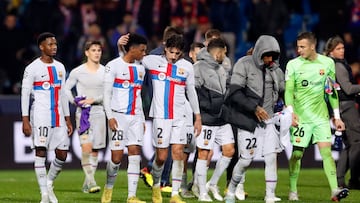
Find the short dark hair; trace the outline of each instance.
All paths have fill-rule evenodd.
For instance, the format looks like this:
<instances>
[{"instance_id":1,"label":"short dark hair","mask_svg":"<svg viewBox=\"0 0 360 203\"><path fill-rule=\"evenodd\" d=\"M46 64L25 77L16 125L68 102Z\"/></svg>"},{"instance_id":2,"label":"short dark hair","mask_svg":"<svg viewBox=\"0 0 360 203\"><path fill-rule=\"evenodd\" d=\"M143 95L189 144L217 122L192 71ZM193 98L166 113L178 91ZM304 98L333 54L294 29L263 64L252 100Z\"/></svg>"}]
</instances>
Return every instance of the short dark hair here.
<instances>
[{"instance_id":1,"label":"short dark hair","mask_svg":"<svg viewBox=\"0 0 360 203\"><path fill-rule=\"evenodd\" d=\"M179 35L172 35L171 37L166 40L165 47L170 48L177 48L181 50L183 50L184 49L185 43L183 36Z\"/></svg>"},{"instance_id":2,"label":"short dark hair","mask_svg":"<svg viewBox=\"0 0 360 203\"><path fill-rule=\"evenodd\" d=\"M324 55L329 56L330 52L331 52L335 49L338 44L344 44L344 41L340 36L336 35L336 36L329 38L325 46L324 51Z\"/></svg>"},{"instance_id":3,"label":"short dark hair","mask_svg":"<svg viewBox=\"0 0 360 203\"><path fill-rule=\"evenodd\" d=\"M210 40L207 47L208 52L209 52L213 49L218 48L226 48L226 44L224 40L221 38L215 38L211 40Z\"/></svg>"},{"instance_id":4,"label":"short dark hair","mask_svg":"<svg viewBox=\"0 0 360 203\"><path fill-rule=\"evenodd\" d=\"M86 41L84 46L84 50L86 51L89 50L92 45L100 45L98 46L102 47L102 43L100 41L94 40L92 41Z\"/></svg>"},{"instance_id":5,"label":"short dark hair","mask_svg":"<svg viewBox=\"0 0 360 203\"><path fill-rule=\"evenodd\" d=\"M129 51L132 46L136 46L141 44L145 44L146 46L147 42L146 38L138 34L132 33L131 34L130 32L129 37L127 44L125 45L124 46L125 51Z\"/></svg>"},{"instance_id":6,"label":"short dark hair","mask_svg":"<svg viewBox=\"0 0 360 203\"><path fill-rule=\"evenodd\" d=\"M206 46L202 43L198 42L193 42L190 46L190 51L196 50L194 49L196 48L200 48L200 49Z\"/></svg>"},{"instance_id":7,"label":"short dark hair","mask_svg":"<svg viewBox=\"0 0 360 203\"><path fill-rule=\"evenodd\" d=\"M212 38L218 38L222 35L221 34L220 30L216 29L210 29L206 31L205 36L205 40L208 40Z\"/></svg>"},{"instance_id":8,"label":"short dark hair","mask_svg":"<svg viewBox=\"0 0 360 203\"><path fill-rule=\"evenodd\" d=\"M317 43L317 40L314 33L310 32L304 32L300 33L297 37L297 41L305 39L307 39L310 43L315 44Z\"/></svg>"},{"instance_id":9,"label":"short dark hair","mask_svg":"<svg viewBox=\"0 0 360 203\"><path fill-rule=\"evenodd\" d=\"M45 33L41 33L38 37L37 40L37 44L38 46L44 41L48 38L52 38L56 36L52 33L48 32L43 32Z\"/></svg>"},{"instance_id":10,"label":"short dark hair","mask_svg":"<svg viewBox=\"0 0 360 203\"><path fill-rule=\"evenodd\" d=\"M164 30L163 35L163 40L165 43L168 38L169 38L173 35L183 35L183 30L182 30L179 28L171 26L167 26Z\"/></svg>"}]
</instances>

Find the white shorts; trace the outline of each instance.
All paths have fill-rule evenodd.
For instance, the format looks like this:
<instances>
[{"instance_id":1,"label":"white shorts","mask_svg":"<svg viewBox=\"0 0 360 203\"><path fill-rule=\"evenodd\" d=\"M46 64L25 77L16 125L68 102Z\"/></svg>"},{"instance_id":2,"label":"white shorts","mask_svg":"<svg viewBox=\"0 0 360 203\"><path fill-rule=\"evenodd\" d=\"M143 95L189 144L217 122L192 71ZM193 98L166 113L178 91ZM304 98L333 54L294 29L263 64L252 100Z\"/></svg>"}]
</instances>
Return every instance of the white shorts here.
<instances>
[{"instance_id":1,"label":"white shorts","mask_svg":"<svg viewBox=\"0 0 360 203\"><path fill-rule=\"evenodd\" d=\"M188 126L185 127L186 129L187 142L184 148L184 153L188 153L189 154L193 152L194 152L194 151L196 147L195 141L194 128L191 124L191 126L186 125Z\"/></svg>"},{"instance_id":2,"label":"white shorts","mask_svg":"<svg viewBox=\"0 0 360 203\"><path fill-rule=\"evenodd\" d=\"M118 125L118 129L117 131L113 131L109 129L109 145L111 150L124 150L125 146L133 145L137 145L141 146L143 145L144 129L144 124L145 124L142 116L136 115L128 115L121 113L113 112L113 114L116 120Z\"/></svg>"},{"instance_id":3,"label":"white shorts","mask_svg":"<svg viewBox=\"0 0 360 203\"><path fill-rule=\"evenodd\" d=\"M234 137L232 129L230 124L224 124L226 125L218 126L210 126L202 125L202 131L200 134L196 139L196 146L201 149L205 149L210 150L214 148L214 143L216 143L221 146L228 144L234 143Z\"/></svg>"},{"instance_id":4,"label":"white shorts","mask_svg":"<svg viewBox=\"0 0 360 203\"><path fill-rule=\"evenodd\" d=\"M55 150L53 149L67 150L69 149L70 141L69 137L67 133L67 127L65 126L58 127L40 126L32 126L32 130L33 134L32 136L33 140L33 147L44 147L48 149L46 150Z\"/></svg>"},{"instance_id":5,"label":"white shorts","mask_svg":"<svg viewBox=\"0 0 360 203\"><path fill-rule=\"evenodd\" d=\"M93 143L92 144L92 148L95 149L102 149L106 147L106 118L103 106L97 105L96 105L91 106L91 107L89 119L90 124L90 128L88 129L88 133L85 133L81 135L79 135L80 143L81 144ZM81 111L77 110L76 115L76 125L77 129L79 129L80 121Z\"/></svg>"},{"instance_id":6,"label":"white shorts","mask_svg":"<svg viewBox=\"0 0 360 203\"><path fill-rule=\"evenodd\" d=\"M157 148L168 148L170 144L184 144L184 146L187 142L185 130L185 119L170 119L154 118L153 121L153 135L152 133L153 141L153 146Z\"/></svg>"},{"instance_id":7,"label":"white shorts","mask_svg":"<svg viewBox=\"0 0 360 203\"><path fill-rule=\"evenodd\" d=\"M257 127L253 133L244 130L238 129L238 146L240 157L247 159L253 159L258 152L263 156L270 153L278 153L282 151L282 148L280 144L279 133L274 124L272 123L268 123L265 128Z\"/></svg>"}]
</instances>

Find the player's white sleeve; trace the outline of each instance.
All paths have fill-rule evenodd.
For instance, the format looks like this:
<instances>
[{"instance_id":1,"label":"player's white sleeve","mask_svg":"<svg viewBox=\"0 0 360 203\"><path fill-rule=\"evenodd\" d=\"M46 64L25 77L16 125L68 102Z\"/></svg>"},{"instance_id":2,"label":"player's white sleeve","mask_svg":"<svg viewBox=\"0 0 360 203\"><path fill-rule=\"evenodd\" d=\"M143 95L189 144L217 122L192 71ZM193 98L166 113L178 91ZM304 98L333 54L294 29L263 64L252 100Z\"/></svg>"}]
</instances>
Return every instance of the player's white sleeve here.
<instances>
[{"instance_id":1,"label":"player's white sleeve","mask_svg":"<svg viewBox=\"0 0 360 203\"><path fill-rule=\"evenodd\" d=\"M65 77L63 77L61 92L60 98L62 103L62 107L64 115L65 116L70 116L69 103L69 101L66 95L65 90Z\"/></svg>"},{"instance_id":2,"label":"player's white sleeve","mask_svg":"<svg viewBox=\"0 0 360 203\"><path fill-rule=\"evenodd\" d=\"M66 81L64 88L64 92L70 103L74 104L74 97L71 90L72 90L72 88L76 85L77 81L77 80L74 74L75 74L74 71L71 71L67 80Z\"/></svg>"},{"instance_id":3,"label":"player's white sleeve","mask_svg":"<svg viewBox=\"0 0 360 203\"><path fill-rule=\"evenodd\" d=\"M187 76L186 83L186 91L188 98L188 100L190 104L192 109L195 114L199 114L200 112L198 98L195 88L195 81L193 69L191 64L191 66L189 70L189 75Z\"/></svg>"},{"instance_id":4,"label":"player's white sleeve","mask_svg":"<svg viewBox=\"0 0 360 203\"><path fill-rule=\"evenodd\" d=\"M30 98L31 92L33 85L34 79L30 69L29 71L29 68L26 68L23 75L22 85L21 94L21 104L22 116L29 116L29 112Z\"/></svg>"},{"instance_id":5,"label":"player's white sleeve","mask_svg":"<svg viewBox=\"0 0 360 203\"><path fill-rule=\"evenodd\" d=\"M104 81L104 89L103 100L103 104L106 115L108 119L114 118L114 116L112 114L111 105L112 93L113 85L115 77L114 73L113 73L111 68L107 65L105 70Z\"/></svg>"}]
</instances>

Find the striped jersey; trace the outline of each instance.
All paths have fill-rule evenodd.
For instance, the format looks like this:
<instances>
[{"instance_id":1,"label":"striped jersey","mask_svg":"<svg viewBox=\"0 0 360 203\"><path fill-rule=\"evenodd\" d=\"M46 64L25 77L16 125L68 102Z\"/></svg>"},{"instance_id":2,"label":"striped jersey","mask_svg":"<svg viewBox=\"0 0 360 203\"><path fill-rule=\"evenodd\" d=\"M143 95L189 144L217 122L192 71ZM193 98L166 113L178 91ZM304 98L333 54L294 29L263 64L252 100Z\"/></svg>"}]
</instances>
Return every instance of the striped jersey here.
<instances>
[{"instance_id":1,"label":"striped jersey","mask_svg":"<svg viewBox=\"0 0 360 203\"><path fill-rule=\"evenodd\" d=\"M153 55L148 55L143 58L142 62L145 67L149 70L148 72L152 80L153 90L153 97L150 109L150 117L157 118L171 119L175 118L179 118L184 115L185 109L185 101L186 103L185 91L188 89L194 89L194 74L192 64L184 59L179 59L176 63L172 64L168 63L165 56ZM196 104L198 107L197 99Z\"/></svg>"},{"instance_id":2,"label":"striped jersey","mask_svg":"<svg viewBox=\"0 0 360 203\"><path fill-rule=\"evenodd\" d=\"M67 99L64 93L65 77L66 72L63 64L55 60L51 63L44 63L40 58L36 59L25 68L22 84L21 104L22 110L22 116L29 116L29 103L30 95L33 94L34 100L32 106L34 114L31 118L33 118L33 124L36 126L49 126L54 127L65 126L65 121L64 116L69 116L69 108Z\"/></svg>"},{"instance_id":3,"label":"striped jersey","mask_svg":"<svg viewBox=\"0 0 360 203\"><path fill-rule=\"evenodd\" d=\"M122 57L118 57L107 64L105 69L104 86L104 106L106 114L108 119L113 118L112 111L117 112L123 113L129 115L139 115L143 116L141 93L144 78L145 74L145 69L142 65L137 62L133 63L128 63L124 61Z\"/></svg>"}]
</instances>

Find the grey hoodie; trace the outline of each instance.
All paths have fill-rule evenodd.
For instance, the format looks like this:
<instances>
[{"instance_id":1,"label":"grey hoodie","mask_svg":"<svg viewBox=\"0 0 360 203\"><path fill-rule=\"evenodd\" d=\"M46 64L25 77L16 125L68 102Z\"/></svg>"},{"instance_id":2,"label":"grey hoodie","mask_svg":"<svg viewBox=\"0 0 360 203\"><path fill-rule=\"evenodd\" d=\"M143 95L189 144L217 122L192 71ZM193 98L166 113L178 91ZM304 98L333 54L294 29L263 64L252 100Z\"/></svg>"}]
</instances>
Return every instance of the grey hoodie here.
<instances>
[{"instance_id":1,"label":"grey hoodie","mask_svg":"<svg viewBox=\"0 0 360 203\"><path fill-rule=\"evenodd\" d=\"M198 94L201 115L203 124L213 126L223 125L224 121L218 117L219 115L222 104L223 105L226 88L227 73L223 66L218 63L209 53L205 47L198 53L197 57L198 61L194 64L195 84L196 89Z\"/></svg>"},{"instance_id":2,"label":"grey hoodie","mask_svg":"<svg viewBox=\"0 0 360 203\"><path fill-rule=\"evenodd\" d=\"M278 44L274 37L263 35L262 34L257 41L254 48L253 55L241 57L234 66L229 87L225 100L225 105L223 105L221 114L223 119L227 122L232 124L241 129L254 132L255 128L259 125L259 121L255 115L256 107L261 105L271 116L273 113L273 108L278 98L278 93L284 89L284 75L277 63L273 63L270 67L265 67L261 56L267 52L271 52L280 53L280 49Z\"/></svg>"},{"instance_id":3,"label":"grey hoodie","mask_svg":"<svg viewBox=\"0 0 360 203\"><path fill-rule=\"evenodd\" d=\"M246 87L255 93L260 97L263 98L263 102L262 106L267 112L271 116L273 113L273 109L275 104L278 99L278 93L284 91L284 72L280 69L277 61L270 66L265 68L266 73L265 76L263 75L264 67L264 63L261 57L264 53L271 52L275 52L280 54L280 48L278 43L274 37L266 35L261 35L258 39L255 44L253 53L252 55L243 57L238 60L234 67L233 74L230 84L234 84L239 85L242 87ZM265 85L263 82L265 79Z\"/></svg>"}]
</instances>

